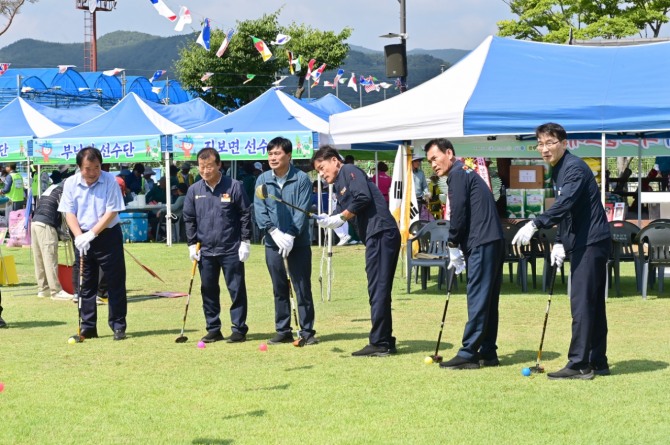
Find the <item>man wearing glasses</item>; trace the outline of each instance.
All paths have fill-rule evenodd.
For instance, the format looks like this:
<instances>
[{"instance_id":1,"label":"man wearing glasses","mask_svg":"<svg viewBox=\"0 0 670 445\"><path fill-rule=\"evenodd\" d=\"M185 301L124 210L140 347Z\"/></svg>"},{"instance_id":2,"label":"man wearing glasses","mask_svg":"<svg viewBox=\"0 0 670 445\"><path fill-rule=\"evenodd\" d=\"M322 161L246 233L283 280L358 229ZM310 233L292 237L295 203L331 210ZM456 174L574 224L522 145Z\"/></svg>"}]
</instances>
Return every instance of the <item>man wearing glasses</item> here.
<instances>
[{"instance_id":1,"label":"man wearing glasses","mask_svg":"<svg viewBox=\"0 0 670 445\"><path fill-rule=\"evenodd\" d=\"M536 129L538 148L543 159L552 166L552 179L556 196L555 203L544 213L521 228L513 240L514 244L527 245L537 229L558 225L557 235L551 254L551 264L560 267L568 254L571 268L571 292L572 337L568 355L568 364L561 370L548 374L548 379L593 379L595 375L610 375L606 354L607 340L607 324L605 304L606 278L606 265L611 245L611 234L597 184L592 172L585 162L567 151L567 134L563 127L554 123L545 123Z\"/></svg>"}]
</instances>

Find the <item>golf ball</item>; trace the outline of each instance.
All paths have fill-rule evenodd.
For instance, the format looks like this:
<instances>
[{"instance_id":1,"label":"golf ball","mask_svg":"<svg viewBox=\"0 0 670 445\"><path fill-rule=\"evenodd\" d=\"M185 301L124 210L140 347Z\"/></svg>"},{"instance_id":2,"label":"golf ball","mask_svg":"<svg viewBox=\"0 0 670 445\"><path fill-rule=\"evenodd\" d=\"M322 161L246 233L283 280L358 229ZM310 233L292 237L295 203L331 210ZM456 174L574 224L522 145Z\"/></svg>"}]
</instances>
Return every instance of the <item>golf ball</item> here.
<instances>
[{"instance_id":1,"label":"golf ball","mask_svg":"<svg viewBox=\"0 0 670 445\"><path fill-rule=\"evenodd\" d=\"M531 375L531 371L530 368L526 367L524 368L523 368L521 372L523 376L529 376Z\"/></svg>"},{"instance_id":2,"label":"golf ball","mask_svg":"<svg viewBox=\"0 0 670 445\"><path fill-rule=\"evenodd\" d=\"M197 345L197 346L199 349L203 349L207 346L206 345L203 341L199 341Z\"/></svg>"},{"instance_id":3,"label":"golf ball","mask_svg":"<svg viewBox=\"0 0 670 445\"><path fill-rule=\"evenodd\" d=\"M76 340L74 338L70 337L68 340L68 344L70 344L71 345L76 343Z\"/></svg>"},{"instance_id":4,"label":"golf ball","mask_svg":"<svg viewBox=\"0 0 670 445\"><path fill-rule=\"evenodd\" d=\"M5 386L3 382L0 382L0 392L1 394L4 390Z\"/></svg>"},{"instance_id":5,"label":"golf ball","mask_svg":"<svg viewBox=\"0 0 670 445\"><path fill-rule=\"evenodd\" d=\"M268 347L267 348L267 344L263 343L262 342L259 346L259 351L267 351Z\"/></svg>"},{"instance_id":6,"label":"golf ball","mask_svg":"<svg viewBox=\"0 0 670 445\"><path fill-rule=\"evenodd\" d=\"M433 359L429 356L427 356L426 358L425 356L424 363L427 364L431 364L433 363Z\"/></svg>"}]
</instances>

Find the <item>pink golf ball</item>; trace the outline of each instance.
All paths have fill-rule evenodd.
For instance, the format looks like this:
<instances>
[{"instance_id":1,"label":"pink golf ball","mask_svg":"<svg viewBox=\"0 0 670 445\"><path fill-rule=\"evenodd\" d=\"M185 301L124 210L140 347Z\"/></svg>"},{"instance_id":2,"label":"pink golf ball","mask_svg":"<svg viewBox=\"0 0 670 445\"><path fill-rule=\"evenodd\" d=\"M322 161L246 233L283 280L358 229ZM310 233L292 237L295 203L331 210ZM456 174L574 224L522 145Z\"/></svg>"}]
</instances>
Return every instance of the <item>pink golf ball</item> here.
<instances>
[{"instance_id":1,"label":"pink golf ball","mask_svg":"<svg viewBox=\"0 0 670 445\"><path fill-rule=\"evenodd\" d=\"M263 343L262 342L259 346L259 351L263 351L263 352L267 351L268 347L267 348L267 344Z\"/></svg>"},{"instance_id":2,"label":"pink golf ball","mask_svg":"<svg viewBox=\"0 0 670 445\"><path fill-rule=\"evenodd\" d=\"M5 386L3 382L0 382L0 392L1 394L4 390Z\"/></svg>"},{"instance_id":3,"label":"pink golf ball","mask_svg":"<svg viewBox=\"0 0 670 445\"><path fill-rule=\"evenodd\" d=\"M206 345L203 341L199 341L197 345L197 346L199 349L203 349L207 346Z\"/></svg>"}]
</instances>

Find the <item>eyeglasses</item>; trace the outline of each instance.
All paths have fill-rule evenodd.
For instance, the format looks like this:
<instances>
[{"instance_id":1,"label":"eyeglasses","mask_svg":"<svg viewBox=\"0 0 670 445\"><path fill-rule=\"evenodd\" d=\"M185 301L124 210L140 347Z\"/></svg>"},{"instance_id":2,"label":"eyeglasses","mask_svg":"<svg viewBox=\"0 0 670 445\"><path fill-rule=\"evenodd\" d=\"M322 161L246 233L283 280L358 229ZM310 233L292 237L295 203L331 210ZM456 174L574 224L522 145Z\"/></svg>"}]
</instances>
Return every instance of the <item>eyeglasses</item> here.
<instances>
[{"instance_id":1,"label":"eyeglasses","mask_svg":"<svg viewBox=\"0 0 670 445\"><path fill-rule=\"evenodd\" d=\"M536 147L537 150L541 150L545 148L551 148L563 141L557 140L552 142L547 142L541 143L543 142L538 143Z\"/></svg>"}]
</instances>

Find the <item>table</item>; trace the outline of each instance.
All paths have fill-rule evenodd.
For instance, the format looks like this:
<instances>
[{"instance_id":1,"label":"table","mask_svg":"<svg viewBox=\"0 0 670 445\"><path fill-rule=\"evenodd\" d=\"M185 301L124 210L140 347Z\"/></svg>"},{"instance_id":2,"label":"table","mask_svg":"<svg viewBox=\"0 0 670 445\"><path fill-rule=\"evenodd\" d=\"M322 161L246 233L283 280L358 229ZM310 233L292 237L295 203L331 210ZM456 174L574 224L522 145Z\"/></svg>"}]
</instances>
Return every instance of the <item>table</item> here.
<instances>
[{"instance_id":1,"label":"table","mask_svg":"<svg viewBox=\"0 0 670 445\"><path fill-rule=\"evenodd\" d=\"M128 213L139 212L143 212L147 213L152 211L156 212L161 210L165 210L167 208L166 204L147 204L143 206L126 206L126 209L122 212Z\"/></svg>"}]
</instances>

